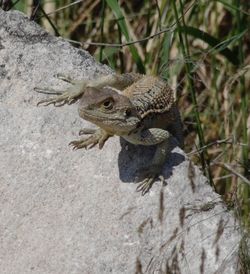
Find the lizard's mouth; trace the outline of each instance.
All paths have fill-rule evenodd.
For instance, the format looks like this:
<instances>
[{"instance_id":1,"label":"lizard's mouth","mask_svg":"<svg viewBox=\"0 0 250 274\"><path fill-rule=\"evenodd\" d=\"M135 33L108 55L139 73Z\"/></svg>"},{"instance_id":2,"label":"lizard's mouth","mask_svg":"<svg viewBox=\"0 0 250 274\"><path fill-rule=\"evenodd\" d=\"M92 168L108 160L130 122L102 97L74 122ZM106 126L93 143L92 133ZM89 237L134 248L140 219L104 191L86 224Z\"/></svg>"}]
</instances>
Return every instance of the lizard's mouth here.
<instances>
[{"instance_id":1,"label":"lizard's mouth","mask_svg":"<svg viewBox=\"0 0 250 274\"><path fill-rule=\"evenodd\" d=\"M93 123L99 122L103 122L107 120L112 121L112 120L116 121L125 122L126 120L126 119L119 117L108 114L100 113L96 111L94 112L90 110L83 109L79 109L79 116L84 119Z\"/></svg>"},{"instance_id":2,"label":"lizard's mouth","mask_svg":"<svg viewBox=\"0 0 250 274\"><path fill-rule=\"evenodd\" d=\"M90 122L100 127L109 132L113 132L117 135L122 135L127 134L133 130L136 126L138 122L138 118L134 117L127 119L116 113L109 114L101 112L94 110L96 111L85 109L79 109L78 112L79 112L79 116L85 120Z\"/></svg>"}]
</instances>

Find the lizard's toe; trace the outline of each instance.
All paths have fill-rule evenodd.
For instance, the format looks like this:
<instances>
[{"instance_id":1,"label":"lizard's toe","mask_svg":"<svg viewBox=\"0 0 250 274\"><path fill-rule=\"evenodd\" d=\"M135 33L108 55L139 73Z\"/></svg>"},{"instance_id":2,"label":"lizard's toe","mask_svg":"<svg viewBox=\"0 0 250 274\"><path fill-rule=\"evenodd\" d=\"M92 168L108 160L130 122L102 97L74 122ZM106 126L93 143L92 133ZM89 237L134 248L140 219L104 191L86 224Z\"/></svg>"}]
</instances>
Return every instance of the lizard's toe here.
<instances>
[{"instance_id":1,"label":"lizard's toe","mask_svg":"<svg viewBox=\"0 0 250 274\"><path fill-rule=\"evenodd\" d=\"M56 78L72 84L74 84L76 81L69 76L61 73L58 73L54 75L55 78L56 76Z\"/></svg>"},{"instance_id":2,"label":"lizard's toe","mask_svg":"<svg viewBox=\"0 0 250 274\"><path fill-rule=\"evenodd\" d=\"M143 168L138 171L137 173L140 179L141 178L145 178L140 181L139 181L136 191L141 192L142 195L144 196L151 188L155 181L159 180L164 183L164 179L163 175L160 174L162 169L157 166L152 166L148 168Z\"/></svg>"},{"instance_id":3,"label":"lizard's toe","mask_svg":"<svg viewBox=\"0 0 250 274\"><path fill-rule=\"evenodd\" d=\"M91 137L78 140L73 141L68 144L73 147L73 150L81 149L83 148L88 149L92 148L96 145L97 145L99 140L95 138L92 138L92 135Z\"/></svg>"},{"instance_id":4,"label":"lizard's toe","mask_svg":"<svg viewBox=\"0 0 250 274\"><path fill-rule=\"evenodd\" d=\"M155 180L155 178L153 177L149 177L151 178L146 178L142 181L139 184L136 189L137 192L141 192L142 196L144 196L148 191L149 193L149 191L153 184Z\"/></svg>"},{"instance_id":5,"label":"lizard's toe","mask_svg":"<svg viewBox=\"0 0 250 274\"><path fill-rule=\"evenodd\" d=\"M90 129L84 128L86 129L82 129L79 133L79 135L88 135L90 136L81 139L70 142L69 145L73 147L73 150L84 148L86 149L90 149L94 147L98 144L100 149L102 149L103 146L110 136L109 134L104 131L100 129Z\"/></svg>"},{"instance_id":6,"label":"lizard's toe","mask_svg":"<svg viewBox=\"0 0 250 274\"><path fill-rule=\"evenodd\" d=\"M79 136L84 135L94 134L96 131L96 129L86 128L82 129L79 131Z\"/></svg>"}]
</instances>

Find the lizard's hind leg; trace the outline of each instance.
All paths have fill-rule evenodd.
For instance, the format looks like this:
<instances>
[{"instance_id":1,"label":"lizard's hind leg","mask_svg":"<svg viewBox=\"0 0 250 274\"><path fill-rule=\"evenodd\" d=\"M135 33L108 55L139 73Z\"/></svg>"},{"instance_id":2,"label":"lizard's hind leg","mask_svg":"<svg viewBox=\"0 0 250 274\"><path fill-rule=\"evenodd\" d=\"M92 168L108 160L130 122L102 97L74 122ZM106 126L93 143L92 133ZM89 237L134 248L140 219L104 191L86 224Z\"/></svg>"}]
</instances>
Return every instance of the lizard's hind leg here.
<instances>
[{"instance_id":1,"label":"lizard's hind leg","mask_svg":"<svg viewBox=\"0 0 250 274\"><path fill-rule=\"evenodd\" d=\"M169 137L171 136L169 132L168 131L156 128L152 128L145 131L144 132L144 144L147 145L155 143L157 144L156 150L153 159L151 163L148 167L140 169L137 173L139 176L144 178L139 184L137 188L137 191L141 192L143 196L144 195L148 192L154 183L158 178L162 182L164 182L164 178L162 174L162 170L166 157L169 152Z\"/></svg>"}]
</instances>

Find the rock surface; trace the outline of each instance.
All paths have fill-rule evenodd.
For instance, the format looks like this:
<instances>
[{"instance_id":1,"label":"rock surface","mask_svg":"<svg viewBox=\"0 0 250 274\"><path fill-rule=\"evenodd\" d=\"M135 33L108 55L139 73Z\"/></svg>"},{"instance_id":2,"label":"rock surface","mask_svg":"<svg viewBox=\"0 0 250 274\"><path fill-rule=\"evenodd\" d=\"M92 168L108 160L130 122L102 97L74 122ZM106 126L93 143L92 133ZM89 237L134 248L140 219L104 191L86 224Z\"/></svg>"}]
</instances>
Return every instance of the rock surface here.
<instances>
[{"instance_id":1,"label":"rock surface","mask_svg":"<svg viewBox=\"0 0 250 274\"><path fill-rule=\"evenodd\" d=\"M66 145L77 137L77 132L87 124L77 116L77 104L58 108L50 107L36 107L37 102L45 97L34 92L34 87L46 87L64 89L68 84L57 79L53 75L63 73L77 79L94 77L112 72L108 67L100 65L86 52L75 48L61 39L53 37L18 12L4 12L0 10L0 149L0 273L72 273L129 273L205 273L237 273L238 252L241 233L237 222L208 184L206 179L197 168L192 165L180 149L174 148L166 163L164 173L168 183L164 187L159 183L155 183L150 193L142 197L136 190L133 174L138 167L150 161L154 148L145 149L126 144L116 137L108 141L101 152L97 149L73 151Z\"/></svg>"}]
</instances>

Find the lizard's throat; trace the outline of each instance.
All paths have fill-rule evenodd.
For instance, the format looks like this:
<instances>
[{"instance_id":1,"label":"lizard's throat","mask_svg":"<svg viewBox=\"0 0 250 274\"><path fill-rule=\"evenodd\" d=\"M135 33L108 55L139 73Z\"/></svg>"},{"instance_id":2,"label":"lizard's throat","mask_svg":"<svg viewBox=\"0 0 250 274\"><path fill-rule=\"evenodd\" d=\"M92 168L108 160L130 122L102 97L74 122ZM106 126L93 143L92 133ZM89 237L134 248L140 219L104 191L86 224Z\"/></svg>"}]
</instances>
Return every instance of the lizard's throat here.
<instances>
[{"instance_id":1,"label":"lizard's throat","mask_svg":"<svg viewBox=\"0 0 250 274\"><path fill-rule=\"evenodd\" d=\"M93 113L93 111L83 110L79 110L79 116L85 120L86 120L95 124L100 123L105 123L105 121L117 121L124 122L124 119L117 117L119 116L115 116L108 114L101 113L99 116L99 113Z\"/></svg>"}]
</instances>

